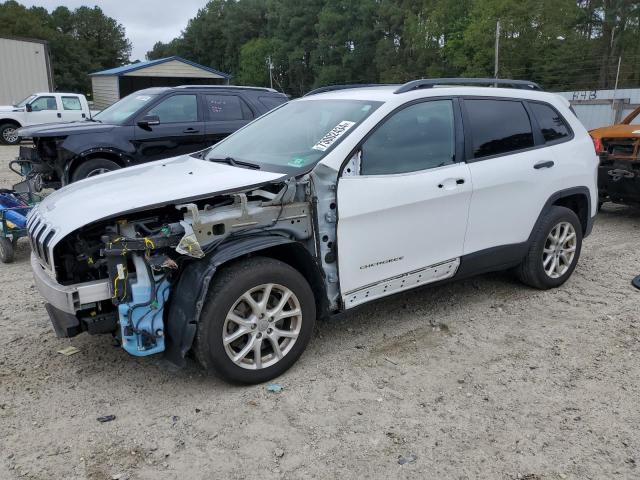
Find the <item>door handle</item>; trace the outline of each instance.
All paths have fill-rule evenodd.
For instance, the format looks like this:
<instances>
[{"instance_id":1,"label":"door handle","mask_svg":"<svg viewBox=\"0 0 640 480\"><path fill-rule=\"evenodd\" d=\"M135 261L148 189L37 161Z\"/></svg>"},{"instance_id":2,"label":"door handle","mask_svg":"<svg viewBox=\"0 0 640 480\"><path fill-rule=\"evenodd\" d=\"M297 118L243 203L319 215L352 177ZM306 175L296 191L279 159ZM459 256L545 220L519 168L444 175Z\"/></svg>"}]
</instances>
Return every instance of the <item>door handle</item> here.
<instances>
[{"instance_id":1,"label":"door handle","mask_svg":"<svg viewBox=\"0 0 640 480\"><path fill-rule=\"evenodd\" d=\"M57 117L59 118L63 118L62 117L61 113L57 113Z\"/></svg>"},{"instance_id":2,"label":"door handle","mask_svg":"<svg viewBox=\"0 0 640 480\"><path fill-rule=\"evenodd\" d=\"M452 184L452 179L448 179L438 184L438 188L443 188L448 187L447 189L455 188ZM465 179L461 178L459 179L455 179L455 185L462 185L465 183Z\"/></svg>"},{"instance_id":3,"label":"door handle","mask_svg":"<svg viewBox=\"0 0 640 480\"><path fill-rule=\"evenodd\" d=\"M187 129L182 132L185 133L198 133L199 131L199 130L192 128L187 128Z\"/></svg>"},{"instance_id":4,"label":"door handle","mask_svg":"<svg viewBox=\"0 0 640 480\"><path fill-rule=\"evenodd\" d=\"M555 165L554 161L541 161L543 162L539 162L534 165L534 169L538 169L549 168L553 167Z\"/></svg>"}]
</instances>

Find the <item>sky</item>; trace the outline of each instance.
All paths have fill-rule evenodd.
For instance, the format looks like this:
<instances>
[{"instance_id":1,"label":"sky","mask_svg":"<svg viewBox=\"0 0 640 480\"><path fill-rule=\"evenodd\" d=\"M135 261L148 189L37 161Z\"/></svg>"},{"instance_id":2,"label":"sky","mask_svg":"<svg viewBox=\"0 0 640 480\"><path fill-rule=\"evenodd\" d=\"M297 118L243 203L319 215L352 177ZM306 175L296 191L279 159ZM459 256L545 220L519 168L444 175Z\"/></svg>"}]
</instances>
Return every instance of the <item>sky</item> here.
<instances>
[{"instance_id":1,"label":"sky","mask_svg":"<svg viewBox=\"0 0 640 480\"><path fill-rule=\"evenodd\" d=\"M107 16L114 18L125 27L127 37L132 42L132 49L131 60L145 60L145 55L157 41L167 42L178 36L186 26L189 19L193 18L199 9L205 6L208 0L42 0L38 1L22 0L16 0L27 7L34 6L45 7L50 11L61 5L74 9L80 6L99 6Z\"/></svg>"}]
</instances>

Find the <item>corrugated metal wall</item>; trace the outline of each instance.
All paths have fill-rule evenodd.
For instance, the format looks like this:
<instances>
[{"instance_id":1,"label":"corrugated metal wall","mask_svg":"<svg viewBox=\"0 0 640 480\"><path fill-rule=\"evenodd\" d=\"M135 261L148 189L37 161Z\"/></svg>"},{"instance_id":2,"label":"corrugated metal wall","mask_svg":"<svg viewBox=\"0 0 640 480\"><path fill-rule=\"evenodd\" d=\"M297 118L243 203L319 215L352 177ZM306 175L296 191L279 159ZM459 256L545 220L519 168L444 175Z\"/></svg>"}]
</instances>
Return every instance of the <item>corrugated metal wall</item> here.
<instances>
[{"instance_id":1,"label":"corrugated metal wall","mask_svg":"<svg viewBox=\"0 0 640 480\"><path fill-rule=\"evenodd\" d=\"M614 90L601 90L566 92L559 92L558 94L568 99L571 103L578 117L584 125L589 130L618 123L635 108L640 104L640 88L634 89L618 89L615 93L615 102L613 101L614 97Z\"/></svg>"},{"instance_id":2,"label":"corrugated metal wall","mask_svg":"<svg viewBox=\"0 0 640 480\"><path fill-rule=\"evenodd\" d=\"M119 100L119 77L115 76L91 76L93 96L93 108L96 110L101 110L109 106Z\"/></svg>"},{"instance_id":3,"label":"corrugated metal wall","mask_svg":"<svg viewBox=\"0 0 640 480\"><path fill-rule=\"evenodd\" d=\"M142 76L146 77L150 76L159 77L203 78L207 78L224 79L222 76L185 63L177 60L171 61L139 69L125 74L127 76L133 76L138 77Z\"/></svg>"},{"instance_id":4,"label":"corrugated metal wall","mask_svg":"<svg viewBox=\"0 0 640 480\"><path fill-rule=\"evenodd\" d=\"M35 92L48 92L53 88L48 62L48 55L46 44L13 39L0 38L0 105L12 104Z\"/></svg>"}]
</instances>

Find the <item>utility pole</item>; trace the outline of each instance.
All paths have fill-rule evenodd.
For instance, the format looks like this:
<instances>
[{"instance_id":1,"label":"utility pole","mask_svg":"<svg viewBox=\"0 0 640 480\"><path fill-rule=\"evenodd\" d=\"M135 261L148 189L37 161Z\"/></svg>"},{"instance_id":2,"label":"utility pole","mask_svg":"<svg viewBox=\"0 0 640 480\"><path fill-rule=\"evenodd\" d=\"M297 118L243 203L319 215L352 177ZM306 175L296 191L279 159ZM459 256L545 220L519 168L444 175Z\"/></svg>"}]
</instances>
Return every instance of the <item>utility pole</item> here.
<instances>
[{"instance_id":1,"label":"utility pole","mask_svg":"<svg viewBox=\"0 0 640 480\"><path fill-rule=\"evenodd\" d=\"M617 120L616 99L617 90L618 88L619 76L621 65L621 56L619 56L617 70L616 77L613 94L612 99L612 118L613 116L612 122L613 124L617 123L618 118Z\"/></svg>"},{"instance_id":2,"label":"utility pole","mask_svg":"<svg viewBox=\"0 0 640 480\"><path fill-rule=\"evenodd\" d=\"M494 78L496 79L498 78L499 68L499 43L501 27L500 25L500 21L498 20L496 24L495 45L494 74ZM496 86L497 88L497 83Z\"/></svg>"},{"instance_id":3,"label":"utility pole","mask_svg":"<svg viewBox=\"0 0 640 480\"><path fill-rule=\"evenodd\" d=\"M273 65L270 54L267 58L267 63L269 71L270 84L270 88L273 89L273 77L272 75Z\"/></svg>"}]
</instances>

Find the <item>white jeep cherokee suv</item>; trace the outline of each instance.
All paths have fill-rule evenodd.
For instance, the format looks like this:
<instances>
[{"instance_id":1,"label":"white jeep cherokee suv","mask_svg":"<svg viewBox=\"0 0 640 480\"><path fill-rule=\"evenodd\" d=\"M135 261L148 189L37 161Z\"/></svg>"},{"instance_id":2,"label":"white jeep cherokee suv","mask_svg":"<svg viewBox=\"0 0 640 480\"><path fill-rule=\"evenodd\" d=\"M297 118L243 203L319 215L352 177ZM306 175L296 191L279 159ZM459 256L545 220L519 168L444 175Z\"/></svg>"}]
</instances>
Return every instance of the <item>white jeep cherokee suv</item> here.
<instances>
[{"instance_id":1,"label":"white jeep cherokee suv","mask_svg":"<svg viewBox=\"0 0 640 480\"><path fill-rule=\"evenodd\" d=\"M417 80L403 85L321 89L273 110L206 151L116 171L75 183L49 195L30 215L28 225L33 251L31 268L58 337L71 337L82 332L114 334L128 353L139 356L161 353L180 365L191 349L205 368L232 382L253 383L265 381L282 373L299 358L310 339L316 317L342 311L418 286L453 280L485 272L513 268L524 283L541 290L560 286L570 277L578 261L583 238L589 234L598 205L596 182L598 160L590 137L564 99L523 81L468 79ZM490 88L466 85L489 83L512 88ZM225 109L225 103L200 107Z\"/></svg>"}]
</instances>

